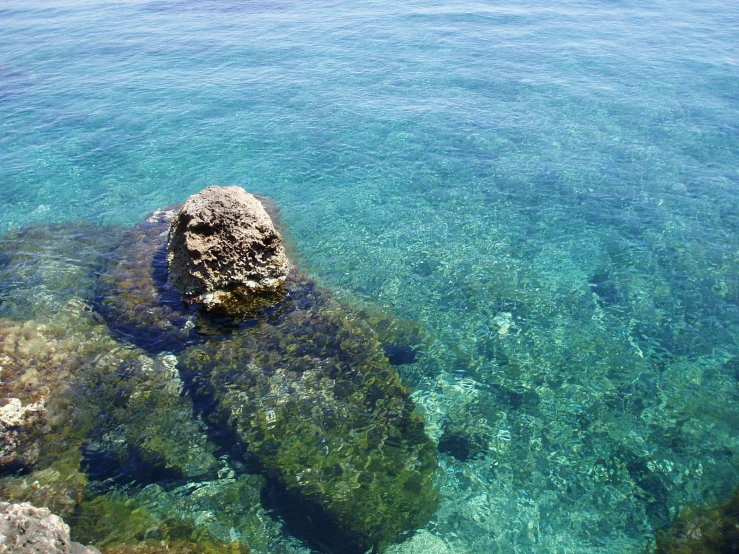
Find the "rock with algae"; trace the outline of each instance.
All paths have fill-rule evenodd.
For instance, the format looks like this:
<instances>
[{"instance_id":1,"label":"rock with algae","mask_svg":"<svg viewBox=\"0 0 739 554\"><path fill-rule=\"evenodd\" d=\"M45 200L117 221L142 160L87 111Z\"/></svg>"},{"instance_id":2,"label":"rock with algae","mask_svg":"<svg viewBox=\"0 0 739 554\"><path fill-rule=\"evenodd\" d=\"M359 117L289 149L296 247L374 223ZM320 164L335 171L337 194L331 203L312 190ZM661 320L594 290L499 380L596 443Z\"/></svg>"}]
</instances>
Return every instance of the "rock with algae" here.
<instances>
[{"instance_id":1,"label":"rock with algae","mask_svg":"<svg viewBox=\"0 0 739 554\"><path fill-rule=\"evenodd\" d=\"M0 553L35 554L101 554L97 548L85 546L71 540L69 527L59 516L52 514L47 508L37 508L28 503L12 504L5 502L0 502Z\"/></svg>"},{"instance_id":2,"label":"rock with algae","mask_svg":"<svg viewBox=\"0 0 739 554\"><path fill-rule=\"evenodd\" d=\"M281 238L260 200L237 186L223 187L211 186L189 198L173 218L168 236L167 257L170 282L188 299L206 308L229 312L242 311L256 302L261 304L279 297L288 272L288 264Z\"/></svg>"},{"instance_id":3,"label":"rock with algae","mask_svg":"<svg viewBox=\"0 0 739 554\"><path fill-rule=\"evenodd\" d=\"M202 422L194 418L191 398L182 395L174 358L165 354L153 359L137 348L119 343L110 336L108 330L82 301L70 300L59 312L43 319L23 322L0 320L0 363L2 367L0 419L0 470L6 473L32 470L38 463L42 468L86 442L88 451L96 448L122 464L132 459L131 452L151 467L161 467L185 476L203 475L216 470L216 461L209 449Z\"/></svg>"},{"instance_id":4,"label":"rock with algae","mask_svg":"<svg viewBox=\"0 0 739 554\"><path fill-rule=\"evenodd\" d=\"M66 408L65 395L70 385L91 359L117 347L104 326L97 322L87 306L79 300L69 300L58 312L46 318L22 322L0 319L0 419L0 472L28 470L39 460L45 436L50 432L54 423L63 423Z\"/></svg>"},{"instance_id":5,"label":"rock with algae","mask_svg":"<svg viewBox=\"0 0 739 554\"><path fill-rule=\"evenodd\" d=\"M679 518L669 529L658 531L656 554L726 554L739 552L739 488L737 488L731 499L720 505L685 508Z\"/></svg>"},{"instance_id":6,"label":"rock with algae","mask_svg":"<svg viewBox=\"0 0 739 554\"><path fill-rule=\"evenodd\" d=\"M247 554L252 551L251 546L255 545L260 553L271 552L265 538L278 532L277 526L259 506L259 492L264 480L256 476L242 475L210 481L190 482L172 490L153 483L139 490L128 489L90 497L83 501L70 522L75 530L75 536L87 543L95 544L106 554L150 553L207 554L218 554L222 553Z\"/></svg>"},{"instance_id":7,"label":"rock with algae","mask_svg":"<svg viewBox=\"0 0 739 554\"><path fill-rule=\"evenodd\" d=\"M424 525L437 506L437 491L435 484L437 465L435 444L426 436L422 419L414 411L415 406L372 329L353 312L338 303L307 280L295 275L288 279L286 297L268 316L252 323L225 340L192 346L184 352L181 370L203 395L214 397L216 406L210 418L232 430L245 449L257 458L266 476L276 481L293 501L298 501L316 528L323 527L324 549L349 553L384 547Z\"/></svg>"},{"instance_id":8,"label":"rock with algae","mask_svg":"<svg viewBox=\"0 0 739 554\"><path fill-rule=\"evenodd\" d=\"M153 212L142 222L123 233L113 247L96 287L96 307L117 335L150 351L178 350L205 337L220 334L231 325L229 318L219 318L222 313L238 316L253 314L272 304L282 296L287 273L287 263L280 237L271 222L277 217L276 205L267 198L256 199L238 187L210 187L183 206L177 205ZM246 194L245 207L234 201L229 204L213 192L238 199ZM214 312L214 317L208 317L207 311ZM230 245L237 238L240 245Z\"/></svg>"},{"instance_id":9,"label":"rock with algae","mask_svg":"<svg viewBox=\"0 0 739 554\"><path fill-rule=\"evenodd\" d=\"M156 351L179 348L189 340L196 318L196 311L187 307L181 300L180 295L168 281L166 247L169 225L177 210L177 206L153 212L142 222L122 234L113 248L97 284L95 307L105 318L111 329L119 336L149 350Z\"/></svg>"}]
</instances>

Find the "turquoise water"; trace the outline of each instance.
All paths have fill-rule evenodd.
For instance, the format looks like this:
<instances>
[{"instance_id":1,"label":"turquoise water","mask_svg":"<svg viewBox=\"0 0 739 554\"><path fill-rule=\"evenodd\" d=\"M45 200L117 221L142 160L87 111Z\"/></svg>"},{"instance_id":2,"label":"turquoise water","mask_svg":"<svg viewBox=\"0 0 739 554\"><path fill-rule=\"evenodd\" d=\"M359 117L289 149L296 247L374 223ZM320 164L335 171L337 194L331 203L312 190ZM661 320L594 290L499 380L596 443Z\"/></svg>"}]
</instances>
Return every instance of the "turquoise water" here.
<instances>
[{"instance_id":1,"label":"turquoise water","mask_svg":"<svg viewBox=\"0 0 739 554\"><path fill-rule=\"evenodd\" d=\"M0 5L0 233L34 224L84 221L96 225L131 226L155 209L175 203L211 184L237 184L278 201L295 260L306 273L344 299L376 305L401 317L423 322L426 338L415 363L398 366L440 450L441 505L428 526L393 551L408 553L641 553L686 504L725 500L739 484L739 58L739 6L724 2L546 2L231 1L5 2ZM309 552L309 546L276 531L272 551ZM228 507L210 508L220 518Z\"/></svg>"}]
</instances>

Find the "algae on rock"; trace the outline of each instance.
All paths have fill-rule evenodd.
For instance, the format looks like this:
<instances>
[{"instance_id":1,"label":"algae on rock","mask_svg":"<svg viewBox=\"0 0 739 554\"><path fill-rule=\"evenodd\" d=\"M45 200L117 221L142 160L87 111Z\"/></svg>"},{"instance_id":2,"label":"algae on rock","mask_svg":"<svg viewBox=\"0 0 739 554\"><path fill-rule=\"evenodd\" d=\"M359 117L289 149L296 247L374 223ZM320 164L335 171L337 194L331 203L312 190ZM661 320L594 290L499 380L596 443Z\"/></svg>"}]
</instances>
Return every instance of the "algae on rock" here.
<instances>
[{"instance_id":1,"label":"algae on rock","mask_svg":"<svg viewBox=\"0 0 739 554\"><path fill-rule=\"evenodd\" d=\"M264 482L255 476L244 475L234 478L190 483L171 490L152 484L142 489L108 493L91 497L82 502L74 516L70 520L78 539L95 545L107 554L172 552L177 553L217 554L222 552L249 553L252 545L265 554L270 550L265 538L278 532L277 527L259 507L259 492Z\"/></svg>"},{"instance_id":2,"label":"algae on rock","mask_svg":"<svg viewBox=\"0 0 739 554\"><path fill-rule=\"evenodd\" d=\"M124 339L152 351L158 351L181 348L190 337L198 311L189 308L183 303L178 292L168 283L166 253L167 236L171 219L176 212L177 206L152 212L145 220L124 233L113 249L107 265L100 276L96 292L96 308L105 318L111 330Z\"/></svg>"},{"instance_id":3,"label":"algae on rock","mask_svg":"<svg viewBox=\"0 0 739 554\"><path fill-rule=\"evenodd\" d=\"M248 453L256 455L266 476L276 481L303 504L303 508L325 525L328 548L333 540L341 544L342 552L363 552L372 547L382 547L405 536L426 523L436 507L437 495L435 484L437 466L435 445L424 432L424 424L396 370L390 365L375 332L353 313L307 280L293 274L288 280L286 297L267 318L254 322L227 339L189 347L183 355L182 372L197 385L199 394L214 396L217 404L210 418L232 429Z\"/></svg>"},{"instance_id":4,"label":"algae on rock","mask_svg":"<svg viewBox=\"0 0 739 554\"><path fill-rule=\"evenodd\" d=\"M0 395L7 402L0 410L11 413L7 407L16 408L14 419L6 418L0 423L1 469L4 473L45 469L57 465L58 477L46 475L36 481L45 485L43 494L49 505L72 503L62 483L77 484L78 465L58 463L84 447L86 459L83 465L98 473L93 453L105 453L97 459L113 460L125 470L134 470L124 466L137 458L152 468L158 467L189 477L211 474L218 468L205 434L203 422L194 416L191 398L181 394L174 357L165 355L152 359L135 347L120 344L110 336L108 330L82 301L71 300L58 312L45 319L22 322L0 320L0 359L3 379L0 383ZM0 481L0 489L13 490L13 498L29 500L28 494L38 498L43 492L23 486L23 477L10 476Z\"/></svg>"}]
</instances>

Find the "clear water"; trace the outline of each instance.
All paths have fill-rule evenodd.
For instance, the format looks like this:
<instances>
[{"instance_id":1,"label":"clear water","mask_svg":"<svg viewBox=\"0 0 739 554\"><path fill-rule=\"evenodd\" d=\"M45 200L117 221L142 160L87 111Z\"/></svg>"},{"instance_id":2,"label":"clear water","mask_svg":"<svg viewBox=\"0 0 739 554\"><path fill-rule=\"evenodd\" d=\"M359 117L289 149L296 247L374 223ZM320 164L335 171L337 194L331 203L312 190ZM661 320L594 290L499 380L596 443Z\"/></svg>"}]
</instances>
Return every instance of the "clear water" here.
<instances>
[{"instance_id":1,"label":"clear water","mask_svg":"<svg viewBox=\"0 0 739 554\"><path fill-rule=\"evenodd\" d=\"M451 447L442 448L441 506L426 529L394 550L403 553L621 553L648 550L655 530L668 524L686 504L724 500L739 483L739 94L739 6L730 2L532 1L310 1L250 0L77 2L4 0L0 6L0 232L38 223L77 221L128 226L210 184L237 184L278 201L301 268L342 297L372 302L405 318L423 321L429 339L416 363L401 367L435 441L452 427L484 444L479 455L466 457ZM231 520L230 533L245 533L227 505L208 507L214 521ZM309 548L284 534L283 551L308 552Z\"/></svg>"}]
</instances>

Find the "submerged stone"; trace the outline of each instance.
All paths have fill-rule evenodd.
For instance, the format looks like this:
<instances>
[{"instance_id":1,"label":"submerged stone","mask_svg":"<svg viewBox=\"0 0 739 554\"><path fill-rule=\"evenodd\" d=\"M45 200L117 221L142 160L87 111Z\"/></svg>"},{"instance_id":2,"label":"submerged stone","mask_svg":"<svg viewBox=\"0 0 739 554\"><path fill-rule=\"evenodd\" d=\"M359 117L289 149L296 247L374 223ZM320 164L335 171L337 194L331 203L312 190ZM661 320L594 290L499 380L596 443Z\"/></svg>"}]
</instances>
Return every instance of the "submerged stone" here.
<instances>
[{"instance_id":1,"label":"submerged stone","mask_svg":"<svg viewBox=\"0 0 739 554\"><path fill-rule=\"evenodd\" d=\"M104 227L83 223L65 223L63 224L35 225L12 231L0 238L0 317L19 319L29 319L56 311L72 298L91 300L97 273L101 268L109 251L120 231L116 228Z\"/></svg>"},{"instance_id":2,"label":"submerged stone","mask_svg":"<svg viewBox=\"0 0 739 554\"><path fill-rule=\"evenodd\" d=\"M22 322L0 320L0 363L2 367L0 394L0 472L7 474L32 471L37 487L25 487L22 480L9 476L0 482L4 496L22 500L45 498L45 504L55 503L64 506L75 502L80 462L59 464L86 445L86 453L94 447L106 454L97 460L112 460L128 474L136 472L130 466L138 459L148 474L159 468L179 476L193 477L213 474L217 465L205 435L204 424L194 415L191 398L182 394L173 356L148 357L142 350L115 342L107 328L83 302L71 300L63 309L45 319ZM93 475L104 470L88 456L85 465ZM51 466L60 478L38 473Z\"/></svg>"},{"instance_id":3,"label":"submerged stone","mask_svg":"<svg viewBox=\"0 0 739 554\"><path fill-rule=\"evenodd\" d=\"M177 210L177 206L152 212L144 221L125 232L112 250L107 265L100 276L96 292L96 307L116 334L129 341L147 350L158 351L181 348L189 339L193 332L197 316L196 311L183 303L179 294L167 280L166 244L169 225Z\"/></svg>"},{"instance_id":4,"label":"submerged stone","mask_svg":"<svg viewBox=\"0 0 739 554\"><path fill-rule=\"evenodd\" d=\"M127 488L88 498L83 501L74 515L69 520L79 541L95 545L106 554L152 554L160 552L196 554L249 553L252 548L263 554L270 553L269 538L280 534L279 526L260 507L260 491L264 479L251 474L210 481L196 481L174 488L152 484L140 489Z\"/></svg>"},{"instance_id":5,"label":"submerged stone","mask_svg":"<svg viewBox=\"0 0 739 554\"><path fill-rule=\"evenodd\" d=\"M289 497L300 503L306 520L312 522L314 538L328 551L361 552L396 541L425 524L437 506L437 492L434 482L437 468L436 447L424 432L424 424L394 367L390 365L377 336L367 323L306 280L294 275L287 281L287 295L270 316L220 342L210 342L188 348L183 355L182 372L196 384L200 395L213 396L215 406L211 419L231 429L247 453L256 456L266 477L274 479Z\"/></svg>"},{"instance_id":6,"label":"submerged stone","mask_svg":"<svg viewBox=\"0 0 739 554\"><path fill-rule=\"evenodd\" d=\"M737 488L730 499L721 505L706 505L695 507L688 507L683 510L677 520L668 528L659 530L656 536L657 547L654 551L658 554L724 554L739 552L739 488Z\"/></svg>"},{"instance_id":7,"label":"submerged stone","mask_svg":"<svg viewBox=\"0 0 739 554\"><path fill-rule=\"evenodd\" d=\"M65 396L71 384L90 360L117 346L107 334L107 329L95 320L89 308L80 300L70 300L60 311L45 319L21 322L0 319L0 467L0 473L28 471L40 460L45 438L52 430L52 424L59 428L65 424Z\"/></svg>"},{"instance_id":8,"label":"submerged stone","mask_svg":"<svg viewBox=\"0 0 739 554\"><path fill-rule=\"evenodd\" d=\"M253 304L269 303L279 297L288 272L288 264L281 238L265 208L257 198L236 186L225 187L211 186L189 198L173 218L168 236L167 257L170 282L189 300L209 309L240 313L251 309Z\"/></svg>"}]
</instances>

